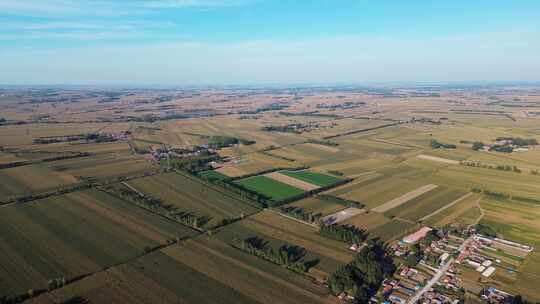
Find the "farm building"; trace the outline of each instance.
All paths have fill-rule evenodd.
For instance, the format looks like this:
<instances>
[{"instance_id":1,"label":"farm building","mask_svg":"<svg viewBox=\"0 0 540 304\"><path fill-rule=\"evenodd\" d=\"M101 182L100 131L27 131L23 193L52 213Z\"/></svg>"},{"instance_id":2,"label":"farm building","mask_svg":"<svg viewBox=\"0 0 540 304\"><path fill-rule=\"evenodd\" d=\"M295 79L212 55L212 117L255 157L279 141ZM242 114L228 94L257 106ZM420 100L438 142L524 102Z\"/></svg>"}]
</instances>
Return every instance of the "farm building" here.
<instances>
[{"instance_id":1,"label":"farm building","mask_svg":"<svg viewBox=\"0 0 540 304\"><path fill-rule=\"evenodd\" d=\"M419 230L418 231L403 238L403 242L409 244L415 244L421 240L426 237L426 236L432 229L428 227L424 227Z\"/></svg>"}]
</instances>

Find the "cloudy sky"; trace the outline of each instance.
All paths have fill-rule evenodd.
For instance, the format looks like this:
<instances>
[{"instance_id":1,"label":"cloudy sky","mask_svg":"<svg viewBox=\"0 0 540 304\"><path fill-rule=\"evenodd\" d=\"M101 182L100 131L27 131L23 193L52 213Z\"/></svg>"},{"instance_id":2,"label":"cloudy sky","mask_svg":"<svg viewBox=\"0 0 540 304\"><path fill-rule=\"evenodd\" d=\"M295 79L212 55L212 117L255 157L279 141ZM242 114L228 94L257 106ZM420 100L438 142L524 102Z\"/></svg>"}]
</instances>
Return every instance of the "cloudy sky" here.
<instances>
[{"instance_id":1,"label":"cloudy sky","mask_svg":"<svg viewBox=\"0 0 540 304\"><path fill-rule=\"evenodd\" d=\"M540 0L458 0L447 1L419 0L121 0L0 0L0 84L183 85L234 84L323 84L393 82L496 81L540 81Z\"/></svg>"}]
</instances>

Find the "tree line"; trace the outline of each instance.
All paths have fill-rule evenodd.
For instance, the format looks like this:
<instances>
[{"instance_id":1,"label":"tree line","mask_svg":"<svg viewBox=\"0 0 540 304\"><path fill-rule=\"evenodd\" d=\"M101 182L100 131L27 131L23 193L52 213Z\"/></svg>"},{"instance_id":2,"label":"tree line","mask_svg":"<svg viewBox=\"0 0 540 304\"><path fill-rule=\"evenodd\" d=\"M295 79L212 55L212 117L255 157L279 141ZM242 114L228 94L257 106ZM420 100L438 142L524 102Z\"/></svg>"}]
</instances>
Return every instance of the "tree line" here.
<instances>
[{"instance_id":1,"label":"tree line","mask_svg":"<svg viewBox=\"0 0 540 304\"><path fill-rule=\"evenodd\" d=\"M367 231L352 225L342 225L335 224L331 225L321 225L318 233L322 236L351 244L361 244L367 239L368 235Z\"/></svg>"},{"instance_id":2,"label":"tree line","mask_svg":"<svg viewBox=\"0 0 540 304\"><path fill-rule=\"evenodd\" d=\"M280 212L287 215L306 222L311 223L319 223L322 217L322 213L318 212L320 213L309 212L302 208L294 206L289 206L287 207L281 207L279 208Z\"/></svg>"},{"instance_id":3,"label":"tree line","mask_svg":"<svg viewBox=\"0 0 540 304\"><path fill-rule=\"evenodd\" d=\"M365 207L365 205L357 201L344 199L340 197L335 196L326 194L322 194L317 196L317 200L318 199L331 203L333 203L338 204L347 207L352 207L356 208L361 209Z\"/></svg>"},{"instance_id":4,"label":"tree line","mask_svg":"<svg viewBox=\"0 0 540 304\"><path fill-rule=\"evenodd\" d=\"M204 216L198 216L193 212L180 210L176 207L170 204L166 204L162 199L153 197L148 195L141 196L141 195L133 190L126 187L125 188L121 188L113 186L103 186L101 190L116 197L118 197L126 201L134 203L140 207L151 212L168 218L181 224L192 227L198 230L202 231L201 227L210 221L212 217Z\"/></svg>"},{"instance_id":5,"label":"tree line","mask_svg":"<svg viewBox=\"0 0 540 304\"><path fill-rule=\"evenodd\" d=\"M457 147L456 145L452 144L448 144L442 143L434 139L432 139L430 143L431 148L436 149L443 149L441 148L448 149L456 149Z\"/></svg>"},{"instance_id":6,"label":"tree line","mask_svg":"<svg viewBox=\"0 0 540 304\"><path fill-rule=\"evenodd\" d=\"M255 236L240 240L236 240L236 248L269 261L276 264L284 266L293 271L300 273L305 273L312 267L316 266L319 261L318 259L307 261L305 260L306 252L305 248L298 246L285 244L276 249L269 245L269 242L259 237Z\"/></svg>"},{"instance_id":7,"label":"tree line","mask_svg":"<svg viewBox=\"0 0 540 304\"><path fill-rule=\"evenodd\" d=\"M349 263L339 268L328 280L329 287L332 293L336 295L344 292L355 298L350 300L351 303L368 303L371 297L375 295L377 291L380 287L384 279L392 277L396 269L388 247L385 243L378 239L373 239L357 253L353 260Z\"/></svg>"}]
</instances>

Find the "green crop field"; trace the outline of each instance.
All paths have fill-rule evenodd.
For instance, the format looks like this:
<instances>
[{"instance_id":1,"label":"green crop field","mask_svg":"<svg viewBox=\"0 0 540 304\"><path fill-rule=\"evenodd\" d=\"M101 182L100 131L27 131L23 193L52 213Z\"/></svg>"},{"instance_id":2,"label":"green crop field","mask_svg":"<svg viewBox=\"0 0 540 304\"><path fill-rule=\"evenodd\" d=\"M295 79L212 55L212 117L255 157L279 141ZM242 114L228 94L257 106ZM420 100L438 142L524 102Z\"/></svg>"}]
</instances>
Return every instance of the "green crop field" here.
<instances>
[{"instance_id":1,"label":"green crop field","mask_svg":"<svg viewBox=\"0 0 540 304\"><path fill-rule=\"evenodd\" d=\"M342 179L332 176L324 174L311 172L307 171L289 171L283 170L285 171L279 171L279 173L301 180L321 187L330 186L339 182L343 180Z\"/></svg>"},{"instance_id":2,"label":"green crop field","mask_svg":"<svg viewBox=\"0 0 540 304\"><path fill-rule=\"evenodd\" d=\"M236 183L241 185L253 191L257 192L274 200L279 200L287 198L298 195L304 193L304 190L297 188L275 180L264 176L256 176L236 181Z\"/></svg>"},{"instance_id":3,"label":"green crop field","mask_svg":"<svg viewBox=\"0 0 540 304\"><path fill-rule=\"evenodd\" d=\"M232 218L253 213L258 209L245 202L239 200L230 193L205 183L194 177L181 175L176 173L170 173L137 179L129 182L129 184L139 191L161 199L166 203L177 207L179 211L189 211L193 212L198 216L207 216L210 220L203 227L207 228L217 224L224 219Z\"/></svg>"},{"instance_id":4,"label":"green crop field","mask_svg":"<svg viewBox=\"0 0 540 304\"><path fill-rule=\"evenodd\" d=\"M222 180L229 179L229 176L226 175L222 173L218 172L214 170L207 170L209 171L204 171L199 173L200 176L207 179L213 179Z\"/></svg>"},{"instance_id":5,"label":"green crop field","mask_svg":"<svg viewBox=\"0 0 540 304\"><path fill-rule=\"evenodd\" d=\"M192 230L148 213L127 203L96 190L82 192L53 197L39 201L35 204L29 204L0 208L0 249L3 253L0 257L0 294L15 295L33 289L46 287L49 279L63 277L68 279L128 260L142 253L147 249L165 243L170 239L195 234Z\"/></svg>"}]
</instances>

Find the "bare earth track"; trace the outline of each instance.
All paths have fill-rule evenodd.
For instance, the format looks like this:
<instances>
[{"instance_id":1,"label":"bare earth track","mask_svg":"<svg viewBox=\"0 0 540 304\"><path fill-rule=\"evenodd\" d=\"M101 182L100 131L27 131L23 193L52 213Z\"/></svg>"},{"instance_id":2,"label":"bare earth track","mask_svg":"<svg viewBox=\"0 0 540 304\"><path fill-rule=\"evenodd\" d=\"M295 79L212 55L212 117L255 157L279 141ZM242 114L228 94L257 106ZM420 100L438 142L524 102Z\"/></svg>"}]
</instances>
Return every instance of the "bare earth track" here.
<instances>
[{"instance_id":1,"label":"bare earth track","mask_svg":"<svg viewBox=\"0 0 540 304\"><path fill-rule=\"evenodd\" d=\"M317 189L320 187L318 186L310 183L282 174L278 172L273 172L271 173L265 174L266 177L270 178L297 188L308 191L312 190Z\"/></svg>"}]
</instances>

